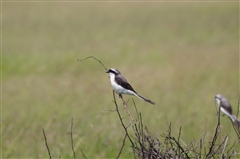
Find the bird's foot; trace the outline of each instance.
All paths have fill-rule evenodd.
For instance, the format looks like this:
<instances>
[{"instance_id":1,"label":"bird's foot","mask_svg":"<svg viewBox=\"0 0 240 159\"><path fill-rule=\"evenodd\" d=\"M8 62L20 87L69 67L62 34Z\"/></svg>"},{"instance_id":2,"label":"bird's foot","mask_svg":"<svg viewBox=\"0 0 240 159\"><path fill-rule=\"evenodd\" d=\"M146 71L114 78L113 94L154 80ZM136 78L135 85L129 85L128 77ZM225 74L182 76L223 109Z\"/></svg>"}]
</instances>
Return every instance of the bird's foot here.
<instances>
[{"instance_id":1,"label":"bird's foot","mask_svg":"<svg viewBox=\"0 0 240 159\"><path fill-rule=\"evenodd\" d=\"M119 94L119 98L122 98L122 94Z\"/></svg>"}]
</instances>

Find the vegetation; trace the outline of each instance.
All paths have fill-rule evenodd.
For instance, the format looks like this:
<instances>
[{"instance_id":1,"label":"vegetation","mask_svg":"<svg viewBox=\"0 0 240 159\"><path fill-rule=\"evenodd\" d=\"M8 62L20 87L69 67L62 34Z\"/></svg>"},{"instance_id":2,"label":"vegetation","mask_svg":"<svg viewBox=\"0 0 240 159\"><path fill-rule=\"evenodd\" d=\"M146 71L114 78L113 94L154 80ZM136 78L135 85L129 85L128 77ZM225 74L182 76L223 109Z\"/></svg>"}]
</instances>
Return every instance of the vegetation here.
<instances>
[{"instance_id":1,"label":"vegetation","mask_svg":"<svg viewBox=\"0 0 240 159\"><path fill-rule=\"evenodd\" d=\"M3 2L2 11L2 67L2 118L1 122L2 134L2 158L48 158L42 128L45 132L52 157L57 158L69 158L73 156L70 137L71 119L74 119L73 132L74 149L77 157L82 156L82 151L88 158L113 158L117 156L120 150L125 133L115 111L112 95L112 89L107 75L102 67L94 59L80 62L76 60L92 55L101 60L108 68L113 67L118 68L139 94L156 102L155 106L150 105L141 100L133 97L144 123L148 128L149 136L158 136L167 132L171 123L171 135L177 137L181 128L181 138L187 145L205 135L205 141L212 141L218 123L214 99L215 93L222 93L232 104L234 115L238 109L239 87L239 7L237 2L205 3L139 3L83 3L43 2L29 3ZM232 149L239 150L240 146L238 138L229 119L225 115L221 120L221 132L224 138L228 134L227 150L233 145ZM130 142L126 142L121 154L121 158L133 158L131 144ZM123 96L126 101L130 99L129 112L136 112L130 96ZM127 122L128 117L123 106L119 104L119 111ZM137 114L132 113L133 119L137 119Z\"/></svg>"}]
</instances>

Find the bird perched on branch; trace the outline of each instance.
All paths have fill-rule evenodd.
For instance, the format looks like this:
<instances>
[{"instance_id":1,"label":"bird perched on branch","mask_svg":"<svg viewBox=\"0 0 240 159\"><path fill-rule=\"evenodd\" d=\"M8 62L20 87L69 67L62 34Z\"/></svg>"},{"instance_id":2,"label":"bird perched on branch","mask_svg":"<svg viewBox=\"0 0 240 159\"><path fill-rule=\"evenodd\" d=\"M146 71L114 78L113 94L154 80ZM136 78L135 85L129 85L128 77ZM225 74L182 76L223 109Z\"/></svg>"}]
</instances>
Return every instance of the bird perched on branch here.
<instances>
[{"instance_id":1,"label":"bird perched on branch","mask_svg":"<svg viewBox=\"0 0 240 159\"><path fill-rule=\"evenodd\" d=\"M227 99L220 94L216 94L215 99L217 102L219 106L221 111L225 114L234 122L237 120L236 117L237 116L234 116L232 112L232 108L230 104Z\"/></svg>"},{"instance_id":2,"label":"bird perched on branch","mask_svg":"<svg viewBox=\"0 0 240 159\"><path fill-rule=\"evenodd\" d=\"M115 69L116 68L112 68L110 69L105 73L108 73L110 77L110 81L112 86L117 93L118 93L120 98L122 98L122 94L125 94L134 95L143 100L149 103L154 105L156 103L139 95L132 87L122 75L119 70Z\"/></svg>"}]
</instances>

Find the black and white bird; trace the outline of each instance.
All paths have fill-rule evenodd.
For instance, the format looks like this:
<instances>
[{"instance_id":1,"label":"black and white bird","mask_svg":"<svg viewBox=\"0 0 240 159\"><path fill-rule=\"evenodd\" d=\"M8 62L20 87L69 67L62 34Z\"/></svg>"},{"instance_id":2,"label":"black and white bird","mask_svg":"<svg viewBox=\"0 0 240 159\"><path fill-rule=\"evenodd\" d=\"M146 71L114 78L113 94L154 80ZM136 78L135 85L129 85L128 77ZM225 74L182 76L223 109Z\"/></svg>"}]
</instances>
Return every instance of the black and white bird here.
<instances>
[{"instance_id":1,"label":"black and white bird","mask_svg":"<svg viewBox=\"0 0 240 159\"><path fill-rule=\"evenodd\" d=\"M122 97L122 94L125 94L134 95L143 100L149 103L154 105L156 103L139 95L132 87L122 75L119 70L112 68L110 69L105 73L108 73L110 77L110 81L112 86L114 89L119 95L119 97Z\"/></svg>"},{"instance_id":2,"label":"black and white bird","mask_svg":"<svg viewBox=\"0 0 240 159\"><path fill-rule=\"evenodd\" d=\"M215 100L216 100L219 106L221 111L225 114L234 122L237 120L236 117L237 116L234 116L232 112L232 108L230 104L227 99L220 94L216 94L215 96Z\"/></svg>"}]
</instances>

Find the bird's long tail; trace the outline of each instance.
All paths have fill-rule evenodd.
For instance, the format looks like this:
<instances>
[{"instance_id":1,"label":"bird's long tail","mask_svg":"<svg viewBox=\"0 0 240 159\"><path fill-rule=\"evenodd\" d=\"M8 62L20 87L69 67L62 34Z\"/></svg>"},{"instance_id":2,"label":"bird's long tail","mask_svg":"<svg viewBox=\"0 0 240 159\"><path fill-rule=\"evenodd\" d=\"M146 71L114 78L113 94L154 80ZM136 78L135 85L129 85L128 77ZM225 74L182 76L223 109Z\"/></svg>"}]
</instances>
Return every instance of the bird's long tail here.
<instances>
[{"instance_id":1,"label":"bird's long tail","mask_svg":"<svg viewBox=\"0 0 240 159\"><path fill-rule=\"evenodd\" d=\"M231 117L233 123L235 124L239 131L240 131L240 121L238 121L235 115L232 115L232 119Z\"/></svg>"},{"instance_id":2,"label":"bird's long tail","mask_svg":"<svg viewBox=\"0 0 240 159\"><path fill-rule=\"evenodd\" d=\"M138 94L136 94L137 97L151 104L155 105L155 102L154 102L150 100L145 98Z\"/></svg>"}]
</instances>

